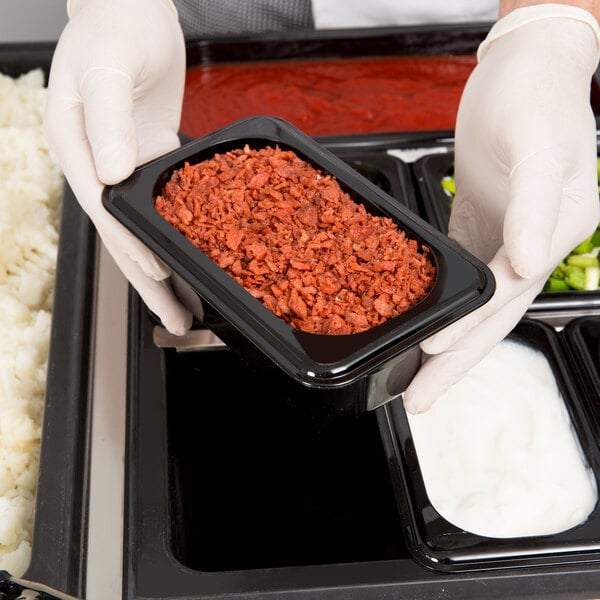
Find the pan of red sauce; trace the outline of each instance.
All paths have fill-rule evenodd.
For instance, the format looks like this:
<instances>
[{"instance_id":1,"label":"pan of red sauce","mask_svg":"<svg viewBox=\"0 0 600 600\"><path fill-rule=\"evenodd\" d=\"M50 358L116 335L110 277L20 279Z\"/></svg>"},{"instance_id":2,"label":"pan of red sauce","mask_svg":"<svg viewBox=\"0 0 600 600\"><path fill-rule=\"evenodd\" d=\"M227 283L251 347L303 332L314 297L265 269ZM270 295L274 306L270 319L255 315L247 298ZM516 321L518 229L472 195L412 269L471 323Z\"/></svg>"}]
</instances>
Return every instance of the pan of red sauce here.
<instances>
[{"instance_id":1,"label":"pan of red sauce","mask_svg":"<svg viewBox=\"0 0 600 600\"><path fill-rule=\"evenodd\" d=\"M282 118L300 128L308 135L356 134L378 132L453 129L460 96L465 83L476 64L475 55L443 56L393 56L344 59L309 59L289 61L267 61L247 63L235 63L190 67L187 72L181 129L187 135L198 137L241 118L259 114L268 114Z\"/></svg>"},{"instance_id":2,"label":"pan of red sauce","mask_svg":"<svg viewBox=\"0 0 600 600\"><path fill-rule=\"evenodd\" d=\"M380 27L323 31L309 31L208 39L187 39L186 44L187 67L180 132L192 137L200 137L238 119L266 113L284 119L311 136L357 134L376 134L386 132L420 132L453 130L458 106L464 85L476 65L477 48L493 24L483 22L466 24L442 24L401 27ZM595 115L600 115L600 86L597 78L593 77L590 98Z\"/></svg>"}]
</instances>

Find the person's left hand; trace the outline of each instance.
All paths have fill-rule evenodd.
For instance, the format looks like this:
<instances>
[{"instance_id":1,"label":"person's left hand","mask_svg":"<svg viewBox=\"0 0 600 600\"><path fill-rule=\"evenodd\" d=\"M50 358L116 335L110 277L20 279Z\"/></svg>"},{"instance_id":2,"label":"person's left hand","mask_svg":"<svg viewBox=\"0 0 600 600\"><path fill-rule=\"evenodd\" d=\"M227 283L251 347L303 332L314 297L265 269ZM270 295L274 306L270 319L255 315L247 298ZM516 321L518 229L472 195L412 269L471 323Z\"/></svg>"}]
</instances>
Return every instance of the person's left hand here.
<instances>
[{"instance_id":1,"label":"person's left hand","mask_svg":"<svg viewBox=\"0 0 600 600\"><path fill-rule=\"evenodd\" d=\"M516 326L554 268L575 246L593 233L600 218L600 205L598 197L596 127L590 103L590 82L598 61L598 26L587 11L558 5L539 5L515 11L496 24L503 34L494 38L494 28L480 52L480 61L468 81L460 102L455 135L455 168L456 190L449 226L449 237L489 265L496 279L496 290L490 302L420 344L427 358L404 394L404 406L409 413L425 412L449 387L458 381Z\"/></svg>"}]
</instances>

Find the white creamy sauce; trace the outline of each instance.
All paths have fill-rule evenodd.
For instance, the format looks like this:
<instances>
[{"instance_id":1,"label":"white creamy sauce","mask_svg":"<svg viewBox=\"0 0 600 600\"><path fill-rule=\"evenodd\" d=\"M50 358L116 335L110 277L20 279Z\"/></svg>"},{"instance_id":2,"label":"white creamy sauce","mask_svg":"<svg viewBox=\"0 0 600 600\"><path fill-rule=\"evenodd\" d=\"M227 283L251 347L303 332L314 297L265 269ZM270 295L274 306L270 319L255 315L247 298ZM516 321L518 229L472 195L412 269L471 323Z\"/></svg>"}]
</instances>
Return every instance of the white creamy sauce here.
<instances>
[{"instance_id":1,"label":"white creamy sauce","mask_svg":"<svg viewBox=\"0 0 600 600\"><path fill-rule=\"evenodd\" d=\"M484 536L502 538L553 534L569 529L585 521L597 502L597 491L595 478L586 461L549 363L540 351L511 340L504 340L462 380L441 396L428 412L408 417L427 492L432 505L447 521L464 530Z\"/></svg>"}]
</instances>

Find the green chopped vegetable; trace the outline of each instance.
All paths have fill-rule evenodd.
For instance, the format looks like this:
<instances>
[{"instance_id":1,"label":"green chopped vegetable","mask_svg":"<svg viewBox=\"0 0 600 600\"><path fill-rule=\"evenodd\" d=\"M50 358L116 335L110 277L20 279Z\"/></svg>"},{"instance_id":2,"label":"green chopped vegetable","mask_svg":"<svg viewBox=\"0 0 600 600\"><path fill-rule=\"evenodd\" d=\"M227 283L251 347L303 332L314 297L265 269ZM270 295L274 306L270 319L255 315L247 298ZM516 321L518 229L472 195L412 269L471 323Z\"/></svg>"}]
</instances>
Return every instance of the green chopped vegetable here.
<instances>
[{"instance_id":1,"label":"green chopped vegetable","mask_svg":"<svg viewBox=\"0 0 600 600\"><path fill-rule=\"evenodd\" d=\"M567 257L566 261L567 265L577 267L584 269L590 267L598 266L599 262L597 257L589 255L576 254L572 254Z\"/></svg>"},{"instance_id":2,"label":"green chopped vegetable","mask_svg":"<svg viewBox=\"0 0 600 600\"><path fill-rule=\"evenodd\" d=\"M564 278L555 278L551 276L547 280L545 285L543 291L565 291L570 289L568 284Z\"/></svg>"},{"instance_id":3,"label":"green chopped vegetable","mask_svg":"<svg viewBox=\"0 0 600 600\"><path fill-rule=\"evenodd\" d=\"M544 285L543 291L594 290L600 290L600 222L595 232L588 238L575 247L555 268ZM452 165L445 176L441 180L441 186L445 194L453 198L456 192L454 174L454 165ZM598 191L600 196L600 155L597 159Z\"/></svg>"},{"instance_id":4,"label":"green chopped vegetable","mask_svg":"<svg viewBox=\"0 0 600 600\"><path fill-rule=\"evenodd\" d=\"M441 185L444 190L449 196L453 197L456 193L455 182L453 175L448 175L443 177L441 181Z\"/></svg>"},{"instance_id":5,"label":"green chopped vegetable","mask_svg":"<svg viewBox=\"0 0 600 600\"><path fill-rule=\"evenodd\" d=\"M572 254L583 254L592 252L594 248L594 245L592 241L592 236L582 242L577 246L573 249Z\"/></svg>"},{"instance_id":6,"label":"green chopped vegetable","mask_svg":"<svg viewBox=\"0 0 600 600\"><path fill-rule=\"evenodd\" d=\"M577 290L584 290L586 281L585 280L585 272L580 269L576 270L572 270L566 274L565 281L570 288Z\"/></svg>"},{"instance_id":7,"label":"green chopped vegetable","mask_svg":"<svg viewBox=\"0 0 600 600\"><path fill-rule=\"evenodd\" d=\"M565 270L566 264L565 262L561 262L554 270L551 274L549 278L564 280L565 278Z\"/></svg>"},{"instance_id":8,"label":"green chopped vegetable","mask_svg":"<svg viewBox=\"0 0 600 600\"><path fill-rule=\"evenodd\" d=\"M585 269L585 290L595 290L599 289L600 281L600 266L592 266Z\"/></svg>"}]
</instances>

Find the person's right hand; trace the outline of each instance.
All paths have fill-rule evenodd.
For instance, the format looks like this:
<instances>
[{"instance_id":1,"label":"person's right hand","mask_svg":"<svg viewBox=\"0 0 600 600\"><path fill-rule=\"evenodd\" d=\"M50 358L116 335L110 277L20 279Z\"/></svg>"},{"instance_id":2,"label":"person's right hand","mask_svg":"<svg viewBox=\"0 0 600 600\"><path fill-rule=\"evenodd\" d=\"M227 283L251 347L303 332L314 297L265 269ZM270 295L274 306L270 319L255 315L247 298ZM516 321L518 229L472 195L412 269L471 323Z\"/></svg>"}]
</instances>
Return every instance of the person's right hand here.
<instances>
[{"instance_id":1,"label":"person's right hand","mask_svg":"<svg viewBox=\"0 0 600 600\"><path fill-rule=\"evenodd\" d=\"M192 314L176 299L169 282L170 270L104 209L100 199L104 185L116 184L129 176L135 167L179 146L178 136L185 78L185 44L175 9L169 0L71 0L69 7L70 20L59 39L53 58L48 86L44 125L48 144L56 155L65 176L79 202L94 224L102 241L127 279L171 334L185 334L191 326Z\"/></svg>"},{"instance_id":2,"label":"person's right hand","mask_svg":"<svg viewBox=\"0 0 600 600\"><path fill-rule=\"evenodd\" d=\"M519 8L497 22L478 51L479 61L463 91L457 117L455 136L455 168L456 188L447 235L490 267L497 285L492 300L422 342L421 348L428 357L404 394L404 405L409 413L425 412L434 402L502 341L520 321L558 263L596 230L599 218L596 123L590 100L590 84L600 57L600 28L593 14L577 7L551 3Z\"/></svg>"}]
</instances>

